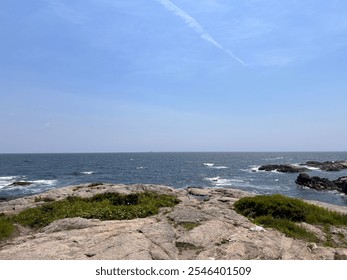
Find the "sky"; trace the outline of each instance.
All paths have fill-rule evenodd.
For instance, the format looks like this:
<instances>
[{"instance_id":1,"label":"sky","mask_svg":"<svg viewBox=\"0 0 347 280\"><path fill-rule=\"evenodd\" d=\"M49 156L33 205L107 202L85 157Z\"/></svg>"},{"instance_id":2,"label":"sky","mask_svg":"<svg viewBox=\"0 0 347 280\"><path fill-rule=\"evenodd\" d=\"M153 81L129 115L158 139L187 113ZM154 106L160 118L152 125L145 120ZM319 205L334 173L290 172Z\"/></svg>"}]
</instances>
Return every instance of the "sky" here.
<instances>
[{"instance_id":1,"label":"sky","mask_svg":"<svg viewBox=\"0 0 347 280\"><path fill-rule=\"evenodd\" d=\"M0 1L0 153L120 152L257 151L347 151L347 0L242 0L36 0Z\"/></svg>"}]
</instances>

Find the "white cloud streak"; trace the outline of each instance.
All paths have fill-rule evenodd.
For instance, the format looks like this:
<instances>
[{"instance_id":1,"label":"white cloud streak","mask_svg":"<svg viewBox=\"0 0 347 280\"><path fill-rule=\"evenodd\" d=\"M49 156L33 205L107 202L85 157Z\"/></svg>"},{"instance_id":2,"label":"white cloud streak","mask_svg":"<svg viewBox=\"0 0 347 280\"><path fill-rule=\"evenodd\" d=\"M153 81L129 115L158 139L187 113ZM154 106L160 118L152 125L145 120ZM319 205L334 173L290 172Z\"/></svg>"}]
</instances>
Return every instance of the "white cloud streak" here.
<instances>
[{"instance_id":1,"label":"white cloud streak","mask_svg":"<svg viewBox=\"0 0 347 280\"><path fill-rule=\"evenodd\" d=\"M202 39L210 43L216 47L223 51L238 62L245 66L247 66L247 64L239 58L233 54L232 50L227 49L224 47L219 43L200 25L197 20L168 0L157 0L157 2L164 6L167 10L171 12L175 15L181 18L187 23L189 27L196 31L200 36Z\"/></svg>"}]
</instances>

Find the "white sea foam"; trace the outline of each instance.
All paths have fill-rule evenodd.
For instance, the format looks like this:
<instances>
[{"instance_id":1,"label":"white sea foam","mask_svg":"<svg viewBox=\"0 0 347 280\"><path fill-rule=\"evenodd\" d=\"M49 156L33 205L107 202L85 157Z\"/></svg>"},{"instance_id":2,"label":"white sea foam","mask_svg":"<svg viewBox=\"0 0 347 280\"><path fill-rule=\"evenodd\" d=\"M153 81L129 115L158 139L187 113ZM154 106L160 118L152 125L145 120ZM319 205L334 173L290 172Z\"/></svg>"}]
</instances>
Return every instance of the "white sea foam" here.
<instances>
[{"instance_id":1,"label":"white sea foam","mask_svg":"<svg viewBox=\"0 0 347 280\"><path fill-rule=\"evenodd\" d=\"M81 174L86 175L91 175L96 173L93 171L84 171L82 172L81 173Z\"/></svg>"},{"instance_id":2,"label":"white sea foam","mask_svg":"<svg viewBox=\"0 0 347 280\"><path fill-rule=\"evenodd\" d=\"M206 178L205 179L209 181L218 181L220 179L219 175L218 177Z\"/></svg>"},{"instance_id":3,"label":"white sea foam","mask_svg":"<svg viewBox=\"0 0 347 280\"><path fill-rule=\"evenodd\" d=\"M251 165L253 166L249 166L251 167L247 169L239 169L242 171L250 173L258 172L262 172L264 171L260 170L259 171L260 165Z\"/></svg>"},{"instance_id":4,"label":"white sea foam","mask_svg":"<svg viewBox=\"0 0 347 280\"><path fill-rule=\"evenodd\" d=\"M19 177L20 176L2 176L4 177L0 177L1 182L2 181L6 181L13 180Z\"/></svg>"},{"instance_id":5,"label":"white sea foam","mask_svg":"<svg viewBox=\"0 0 347 280\"><path fill-rule=\"evenodd\" d=\"M5 186L1 187L4 189L9 190L24 190L32 192L33 191L37 191L44 190L48 189L56 184L58 180L31 180L27 182L32 184L27 186L15 185L11 185L11 184L16 181L11 182Z\"/></svg>"},{"instance_id":6,"label":"white sea foam","mask_svg":"<svg viewBox=\"0 0 347 280\"><path fill-rule=\"evenodd\" d=\"M13 183L19 178L21 177L19 176L4 176L0 177L0 189L5 188Z\"/></svg>"},{"instance_id":7,"label":"white sea foam","mask_svg":"<svg viewBox=\"0 0 347 280\"><path fill-rule=\"evenodd\" d=\"M217 169L227 169L230 167L224 166L211 166L212 168Z\"/></svg>"},{"instance_id":8,"label":"white sea foam","mask_svg":"<svg viewBox=\"0 0 347 280\"><path fill-rule=\"evenodd\" d=\"M321 169L317 167L308 166L308 165L297 164L293 164L293 166L301 167L302 168L306 168L313 171L320 171Z\"/></svg>"},{"instance_id":9,"label":"white sea foam","mask_svg":"<svg viewBox=\"0 0 347 280\"><path fill-rule=\"evenodd\" d=\"M284 157L283 157L279 156L281 157L277 157L267 158L263 160L270 161L284 159Z\"/></svg>"},{"instance_id":10,"label":"white sea foam","mask_svg":"<svg viewBox=\"0 0 347 280\"><path fill-rule=\"evenodd\" d=\"M35 180L30 182L32 182L32 183L40 185L55 185L57 182L57 180Z\"/></svg>"},{"instance_id":11,"label":"white sea foam","mask_svg":"<svg viewBox=\"0 0 347 280\"><path fill-rule=\"evenodd\" d=\"M219 177L206 178L206 180L210 181L216 186L231 186L238 183L243 183L246 181L239 179L228 179L222 178L218 176Z\"/></svg>"}]
</instances>

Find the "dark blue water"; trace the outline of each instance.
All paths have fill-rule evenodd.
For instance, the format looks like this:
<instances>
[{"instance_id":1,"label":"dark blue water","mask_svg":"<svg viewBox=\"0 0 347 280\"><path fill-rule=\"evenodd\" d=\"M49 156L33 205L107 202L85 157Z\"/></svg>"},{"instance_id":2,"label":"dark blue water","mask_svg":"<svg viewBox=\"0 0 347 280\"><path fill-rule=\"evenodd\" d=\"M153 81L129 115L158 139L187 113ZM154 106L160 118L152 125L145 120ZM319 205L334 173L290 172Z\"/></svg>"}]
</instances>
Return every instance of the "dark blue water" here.
<instances>
[{"instance_id":1,"label":"dark blue water","mask_svg":"<svg viewBox=\"0 0 347 280\"><path fill-rule=\"evenodd\" d=\"M257 172L257 167L264 164L293 164L304 163L309 160L323 161L332 160L347 160L347 152L332 152L330 153L120 153L98 154L0 154L0 197L20 196L38 193L54 188L85 183L98 182L121 183L128 184L139 183L162 184L177 188L183 188L191 186L200 187L222 187L239 189L260 194L282 193L289 196L322 201L338 205L347 205L347 197L337 192L320 192L300 187L295 184L295 180L298 174L288 174L273 172ZM318 170L311 170L310 175L335 179L342 176L347 176L347 170L336 172L326 172ZM29 181L33 185L25 186L10 186L14 181Z\"/></svg>"}]
</instances>

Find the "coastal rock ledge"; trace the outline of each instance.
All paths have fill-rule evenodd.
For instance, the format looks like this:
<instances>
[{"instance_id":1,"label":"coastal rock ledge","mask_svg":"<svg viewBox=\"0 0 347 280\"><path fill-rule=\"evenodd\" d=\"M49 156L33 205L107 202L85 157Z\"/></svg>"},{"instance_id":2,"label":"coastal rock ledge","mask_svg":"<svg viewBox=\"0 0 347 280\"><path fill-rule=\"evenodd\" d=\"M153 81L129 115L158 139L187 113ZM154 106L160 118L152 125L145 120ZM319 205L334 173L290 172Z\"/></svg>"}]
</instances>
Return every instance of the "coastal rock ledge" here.
<instances>
[{"instance_id":1,"label":"coastal rock ledge","mask_svg":"<svg viewBox=\"0 0 347 280\"><path fill-rule=\"evenodd\" d=\"M204 189L195 188L181 189L173 189L165 186L151 185L130 185L91 184L51 190L42 194L8 201L0 203L0 213L12 214L27 208L43 204L43 200L58 200L74 195L84 197L90 197L96 194L107 192L131 193L147 191L176 195L182 201L173 208L162 208L159 214L141 219L114 221L102 221L94 219L71 218L58 220L37 231L19 227L17 236L0 243L0 259L69 259L156 260L197 259L201 260L216 259L330 259L347 259L347 249L326 247L290 238L273 229L265 229L252 223L246 218L233 210L233 205L239 198L253 195L239 190L214 188ZM347 207L334 206L324 204L324 206L347 214ZM335 234L347 236L347 228L340 228ZM311 228L312 231L321 232L319 228Z\"/></svg>"}]
</instances>

